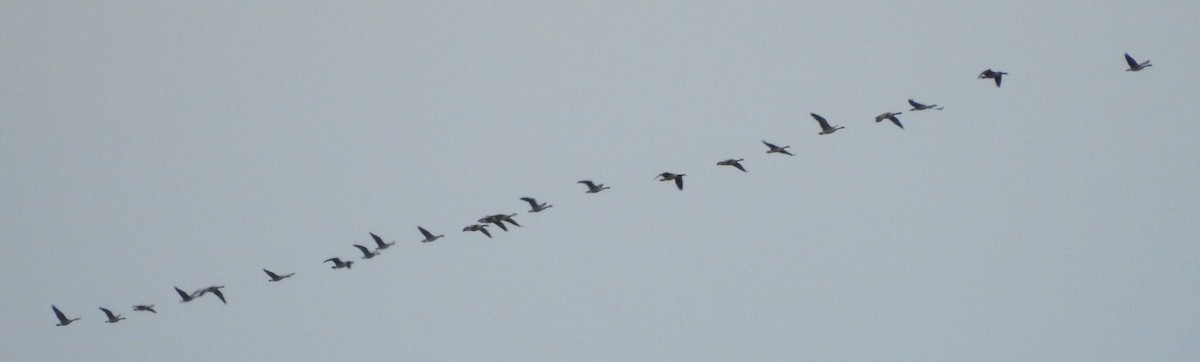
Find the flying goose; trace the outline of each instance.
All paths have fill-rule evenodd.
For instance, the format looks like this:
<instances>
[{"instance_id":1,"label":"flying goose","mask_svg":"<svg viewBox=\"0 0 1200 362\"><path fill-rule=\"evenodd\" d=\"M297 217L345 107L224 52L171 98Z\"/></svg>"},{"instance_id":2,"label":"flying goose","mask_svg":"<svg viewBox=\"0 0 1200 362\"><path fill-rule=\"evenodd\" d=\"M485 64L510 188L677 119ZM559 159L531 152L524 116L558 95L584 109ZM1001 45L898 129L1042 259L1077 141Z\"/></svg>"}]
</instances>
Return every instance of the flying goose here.
<instances>
[{"instance_id":1,"label":"flying goose","mask_svg":"<svg viewBox=\"0 0 1200 362\"><path fill-rule=\"evenodd\" d=\"M68 319L56 306L52 305L52 308L55 313L57 318L60 322L55 326L65 326L77 320L80 320L81 318Z\"/></svg>"},{"instance_id":2,"label":"flying goose","mask_svg":"<svg viewBox=\"0 0 1200 362\"><path fill-rule=\"evenodd\" d=\"M114 314L108 309L101 307L98 308L105 313L108 319L105 323L116 323L120 321L126 319L118 314Z\"/></svg>"},{"instance_id":3,"label":"flying goose","mask_svg":"<svg viewBox=\"0 0 1200 362\"><path fill-rule=\"evenodd\" d=\"M151 305L136 305L131 308L135 311L148 311L156 314L157 313L154 309L154 304L149 304Z\"/></svg>"},{"instance_id":4,"label":"flying goose","mask_svg":"<svg viewBox=\"0 0 1200 362\"><path fill-rule=\"evenodd\" d=\"M587 193L597 193L604 190L610 188L601 184L595 184L589 180L583 180L576 183L581 183L587 185L588 189Z\"/></svg>"},{"instance_id":5,"label":"flying goose","mask_svg":"<svg viewBox=\"0 0 1200 362\"><path fill-rule=\"evenodd\" d=\"M1002 79L1002 76L1009 73L1004 72L994 71L992 69L988 69L980 73L978 79L986 79L990 78L994 80L997 87L1000 87Z\"/></svg>"},{"instance_id":6,"label":"flying goose","mask_svg":"<svg viewBox=\"0 0 1200 362\"><path fill-rule=\"evenodd\" d=\"M200 295L193 293L195 294L189 294L183 291L177 287L174 288L180 296L181 298L181 303L184 302L189 302L200 296Z\"/></svg>"},{"instance_id":7,"label":"flying goose","mask_svg":"<svg viewBox=\"0 0 1200 362\"><path fill-rule=\"evenodd\" d=\"M902 112L886 112L875 117L877 123L883 120L889 120L897 126L902 129L904 128L900 121L896 116L897 115L902 114Z\"/></svg>"},{"instance_id":8,"label":"flying goose","mask_svg":"<svg viewBox=\"0 0 1200 362\"><path fill-rule=\"evenodd\" d=\"M372 251L365 247L357 244L352 245L359 249L363 254L362 260L363 259L370 259L374 257L379 255L379 251Z\"/></svg>"},{"instance_id":9,"label":"flying goose","mask_svg":"<svg viewBox=\"0 0 1200 362\"><path fill-rule=\"evenodd\" d=\"M472 231L477 231L482 233L488 237L488 239L492 237L490 233L487 229L488 225L482 224L475 224L463 228L463 232Z\"/></svg>"},{"instance_id":10,"label":"flying goose","mask_svg":"<svg viewBox=\"0 0 1200 362\"><path fill-rule=\"evenodd\" d=\"M528 212L533 213L539 212L549 208L553 206L546 203L539 204L534 198L527 197L523 197L519 199L525 201L530 204L531 208Z\"/></svg>"},{"instance_id":11,"label":"flying goose","mask_svg":"<svg viewBox=\"0 0 1200 362\"><path fill-rule=\"evenodd\" d=\"M393 245L396 242L385 243L382 238L375 234L369 233L372 238L377 246L376 251L384 250Z\"/></svg>"},{"instance_id":12,"label":"flying goose","mask_svg":"<svg viewBox=\"0 0 1200 362\"><path fill-rule=\"evenodd\" d=\"M732 166L742 171L743 172L747 172L744 167L739 163L745 159L730 159L718 162L717 165Z\"/></svg>"},{"instance_id":13,"label":"flying goose","mask_svg":"<svg viewBox=\"0 0 1200 362\"><path fill-rule=\"evenodd\" d=\"M323 262L332 262L335 264L330 269L338 269L342 268L351 269L351 265L355 262L351 261L347 261L343 262L340 258L335 257L333 258L327 259Z\"/></svg>"},{"instance_id":14,"label":"flying goose","mask_svg":"<svg viewBox=\"0 0 1200 362\"><path fill-rule=\"evenodd\" d=\"M442 237L445 235L434 235L422 227L418 226L419 230L424 237L424 239L420 241L424 243L432 242L437 239Z\"/></svg>"},{"instance_id":15,"label":"flying goose","mask_svg":"<svg viewBox=\"0 0 1200 362\"><path fill-rule=\"evenodd\" d=\"M674 180L676 185L679 190L683 190L683 176L687 176L684 174L675 174L668 172L664 172L657 176L660 177L659 181L670 181Z\"/></svg>"},{"instance_id":16,"label":"flying goose","mask_svg":"<svg viewBox=\"0 0 1200 362\"><path fill-rule=\"evenodd\" d=\"M480 219L477 222L481 224L487 224L489 223L494 224L500 228L504 231L508 231L507 227L504 223L504 220L500 218L502 215L497 214L495 215L490 215Z\"/></svg>"},{"instance_id":17,"label":"flying goose","mask_svg":"<svg viewBox=\"0 0 1200 362\"><path fill-rule=\"evenodd\" d=\"M1149 60L1139 63L1132 57L1127 53L1125 53L1125 59L1130 68L1125 71L1139 71L1147 67L1153 66L1149 62Z\"/></svg>"},{"instance_id":18,"label":"flying goose","mask_svg":"<svg viewBox=\"0 0 1200 362\"><path fill-rule=\"evenodd\" d=\"M818 133L820 135L831 134L840 129L845 128L842 126L830 126L826 119L821 116L814 113L809 113L819 124L822 130L822 131Z\"/></svg>"},{"instance_id":19,"label":"flying goose","mask_svg":"<svg viewBox=\"0 0 1200 362\"><path fill-rule=\"evenodd\" d=\"M945 107L938 107L938 105L934 104L929 105L925 105L915 101L911 98L907 101L913 108L909 111L917 111L929 109L941 110Z\"/></svg>"},{"instance_id":20,"label":"flying goose","mask_svg":"<svg viewBox=\"0 0 1200 362\"><path fill-rule=\"evenodd\" d=\"M199 290L195 293L195 297L198 298L208 293L211 293L217 296L221 300L223 304L227 304L224 296L220 289L225 287L223 286L209 286L209 287Z\"/></svg>"},{"instance_id":21,"label":"flying goose","mask_svg":"<svg viewBox=\"0 0 1200 362\"><path fill-rule=\"evenodd\" d=\"M273 282L277 282L290 277L294 275L296 273L292 273L281 275L279 275L266 269L262 269L271 279L268 281Z\"/></svg>"},{"instance_id":22,"label":"flying goose","mask_svg":"<svg viewBox=\"0 0 1200 362\"><path fill-rule=\"evenodd\" d=\"M764 140L761 142L770 149L765 153L771 154L769 153L778 153L785 154L791 156L795 155L786 150L791 146L786 146L780 147Z\"/></svg>"}]
</instances>

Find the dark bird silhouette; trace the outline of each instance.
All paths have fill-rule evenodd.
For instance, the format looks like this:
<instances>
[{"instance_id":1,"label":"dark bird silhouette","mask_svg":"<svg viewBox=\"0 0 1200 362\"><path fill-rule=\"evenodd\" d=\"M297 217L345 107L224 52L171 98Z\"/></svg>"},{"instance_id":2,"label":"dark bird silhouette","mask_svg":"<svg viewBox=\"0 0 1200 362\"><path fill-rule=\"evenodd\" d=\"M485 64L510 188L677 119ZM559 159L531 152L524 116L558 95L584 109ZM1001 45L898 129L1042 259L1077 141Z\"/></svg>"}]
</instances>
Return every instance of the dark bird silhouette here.
<instances>
[{"instance_id":1,"label":"dark bird silhouette","mask_svg":"<svg viewBox=\"0 0 1200 362\"><path fill-rule=\"evenodd\" d=\"M996 86L1000 87L1002 79L1002 76L1008 74L1007 72L993 71L992 69L988 69L980 73L978 79L994 79Z\"/></svg>"},{"instance_id":2,"label":"dark bird silhouette","mask_svg":"<svg viewBox=\"0 0 1200 362\"><path fill-rule=\"evenodd\" d=\"M770 149L765 153L771 154L769 153L778 153L785 154L791 156L795 155L786 150L791 146L786 146L780 147L764 140L761 142Z\"/></svg>"},{"instance_id":3,"label":"dark bird silhouette","mask_svg":"<svg viewBox=\"0 0 1200 362\"><path fill-rule=\"evenodd\" d=\"M845 128L841 126L831 126L825 118L821 116L814 113L809 113L819 124L822 130L822 131L817 134L822 135L831 134L840 129Z\"/></svg>"},{"instance_id":4,"label":"dark bird silhouette","mask_svg":"<svg viewBox=\"0 0 1200 362\"><path fill-rule=\"evenodd\" d=\"M323 262L333 262L334 264L330 269L338 269L342 268L351 269L351 267L354 262L352 261L347 261L343 262L340 258L335 257L333 258L327 259Z\"/></svg>"},{"instance_id":5,"label":"dark bird silhouette","mask_svg":"<svg viewBox=\"0 0 1200 362\"><path fill-rule=\"evenodd\" d=\"M472 225L463 228L463 232L472 231L476 231L482 233L489 238L493 237L487 229L488 225L480 224L476 224Z\"/></svg>"},{"instance_id":6,"label":"dark bird silhouette","mask_svg":"<svg viewBox=\"0 0 1200 362\"><path fill-rule=\"evenodd\" d=\"M589 180L583 180L576 183L581 183L587 185L588 189L587 193L597 193L604 190L610 188L601 184L595 184Z\"/></svg>"},{"instance_id":7,"label":"dark bird silhouette","mask_svg":"<svg viewBox=\"0 0 1200 362\"><path fill-rule=\"evenodd\" d=\"M728 166L732 166L742 171L743 172L747 172L743 166L739 163L744 159L729 159L722 161L718 162L717 165Z\"/></svg>"},{"instance_id":8,"label":"dark bird silhouette","mask_svg":"<svg viewBox=\"0 0 1200 362\"><path fill-rule=\"evenodd\" d=\"M181 298L181 302L189 302L193 300L198 297L199 297L199 295L193 294L189 294L183 291L177 287L175 287L175 289L180 296Z\"/></svg>"},{"instance_id":9,"label":"dark bird silhouette","mask_svg":"<svg viewBox=\"0 0 1200 362\"><path fill-rule=\"evenodd\" d=\"M220 289L225 287L223 286L212 286L199 290L196 294L196 299L208 293L214 294L221 300L223 304L227 304L224 296Z\"/></svg>"},{"instance_id":10,"label":"dark bird silhouette","mask_svg":"<svg viewBox=\"0 0 1200 362\"><path fill-rule=\"evenodd\" d=\"M676 185L679 190L683 190L683 176L687 176L684 174L675 174L668 172L664 172L656 177L659 177L659 181L670 181L674 180Z\"/></svg>"},{"instance_id":11,"label":"dark bird silhouette","mask_svg":"<svg viewBox=\"0 0 1200 362\"><path fill-rule=\"evenodd\" d=\"M378 251L386 249L396 242L385 243L382 238L377 235L373 233L369 233L372 238L377 246L376 250Z\"/></svg>"},{"instance_id":12,"label":"dark bird silhouette","mask_svg":"<svg viewBox=\"0 0 1200 362\"><path fill-rule=\"evenodd\" d=\"M282 275L279 275L273 272L266 269L262 269L271 279L268 281L273 282L277 282L282 280L286 278L292 277L295 273L291 273Z\"/></svg>"},{"instance_id":13,"label":"dark bird silhouette","mask_svg":"<svg viewBox=\"0 0 1200 362\"><path fill-rule=\"evenodd\" d=\"M372 251L365 247L357 244L352 245L360 250L363 254L362 260L363 259L370 259L374 257L379 255L379 252L375 251Z\"/></svg>"},{"instance_id":14,"label":"dark bird silhouette","mask_svg":"<svg viewBox=\"0 0 1200 362\"><path fill-rule=\"evenodd\" d=\"M59 322L56 326L64 326L68 325L73 322L82 319L78 318L68 319L63 312L60 311L56 306L52 305L52 308Z\"/></svg>"},{"instance_id":15,"label":"dark bird silhouette","mask_svg":"<svg viewBox=\"0 0 1200 362\"><path fill-rule=\"evenodd\" d=\"M1130 68L1125 71L1139 71L1148 67L1152 66L1149 61L1149 60L1139 63L1131 56L1127 53L1125 53L1124 56L1127 63Z\"/></svg>"},{"instance_id":16,"label":"dark bird silhouette","mask_svg":"<svg viewBox=\"0 0 1200 362\"><path fill-rule=\"evenodd\" d=\"M432 242L445 235L434 235L427 230L422 227L418 226L419 230L424 237L424 239L420 241L424 243Z\"/></svg>"},{"instance_id":17,"label":"dark bird silhouette","mask_svg":"<svg viewBox=\"0 0 1200 362\"><path fill-rule=\"evenodd\" d=\"M877 123L885 120L889 120L897 126L902 129L904 128L900 121L896 116L897 115L902 114L902 112L886 112L874 118Z\"/></svg>"},{"instance_id":18,"label":"dark bird silhouette","mask_svg":"<svg viewBox=\"0 0 1200 362\"><path fill-rule=\"evenodd\" d=\"M125 319L121 315L112 313L110 310L102 307L98 308L106 314L107 319L106 323L116 323L120 321Z\"/></svg>"},{"instance_id":19,"label":"dark bird silhouette","mask_svg":"<svg viewBox=\"0 0 1200 362\"><path fill-rule=\"evenodd\" d=\"M478 223L482 224L486 224L490 223L496 225L504 231L508 231L507 227L504 222L508 221L514 225L521 226L513 221L510 216L501 214L496 214L487 216L478 220Z\"/></svg>"},{"instance_id":20,"label":"dark bird silhouette","mask_svg":"<svg viewBox=\"0 0 1200 362\"><path fill-rule=\"evenodd\" d=\"M917 111L929 109L941 110L945 107L939 107L935 104L927 105L917 102L910 98L908 102L913 108L909 111Z\"/></svg>"},{"instance_id":21,"label":"dark bird silhouette","mask_svg":"<svg viewBox=\"0 0 1200 362\"><path fill-rule=\"evenodd\" d=\"M533 198L527 197L523 197L519 199L525 201L530 204L531 208L528 212L533 213L539 212L554 206L546 203L539 203Z\"/></svg>"},{"instance_id":22,"label":"dark bird silhouette","mask_svg":"<svg viewBox=\"0 0 1200 362\"><path fill-rule=\"evenodd\" d=\"M147 311L153 313L158 313L154 310L154 306L155 305L152 304L148 305L136 305L131 308L135 311Z\"/></svg>"}]
</instances>

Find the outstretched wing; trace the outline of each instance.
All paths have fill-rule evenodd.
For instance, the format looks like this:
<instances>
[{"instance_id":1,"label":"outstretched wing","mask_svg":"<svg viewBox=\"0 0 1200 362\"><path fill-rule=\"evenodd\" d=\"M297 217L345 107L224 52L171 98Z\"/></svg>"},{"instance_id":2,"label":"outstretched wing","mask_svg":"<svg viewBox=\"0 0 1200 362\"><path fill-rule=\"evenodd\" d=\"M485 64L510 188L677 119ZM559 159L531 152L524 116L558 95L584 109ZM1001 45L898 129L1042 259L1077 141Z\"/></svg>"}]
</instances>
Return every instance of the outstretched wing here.
<instances>
[{"instance_id":1,"label":"outstretched wing","mask_svg":"<svg viewBox=\"0 0 1200 362\"><path fill-rule=\"evenodd\" d=\"M275 279L279 279L279 276L276 274L268 270L264 269L263 270L270 278Z\"/></svg>"},{"instance_id":2,"label":"outstretched wing","mask_svg":"<svg viewBox=\"0 0 1200 362\"><path fill-rule=\"evenodd\" d=\"M372 238L377 245L381 247L385 246L384 240L383 242L382 238L375 234L371 233L369 233Z\"/></svg>"},{"instance_id":3,"label":"outstretched wing","mask_svg":"<svg viewBox=\"0 0 1200 362\"><path fill-rule=\"evenodd\" d=\"M360 245L354 244L353 246L359 249L364 255L365 256L370 255L370 250L365 247Z\"/></svg>"},{"instance_id":4,"label":"outstretched wing","mask_svg":"<svg viewBox=\"0 0 1200 362\"><path fill-rule=\"evenodd\" d=\"M1136 60L1127 53L1125 53L1124 56L1126 61L1130 68L1134 68L1138 66L1138 64Z\"/></svg>"},{"instance_id":5,"label":"outstretched wing","mask_svg":"<svg viewBox=\"0 0 1200 362\"><path fill-rule=\"evenodd\" d=\"M103 311L109 319L114 319L115 317L111 311L105 308L101 307L99 309Z\"/></svg>"},{"instance_id":6,"label":"outstretched wing","mask_svg":"<svg viewBox=\"0 0 1200 362\"><path fill-rule=\"evenodd\" d=\"M576 183L581 183L586 185L586 186L590 188L594 188L595 186L595 185L592 181L588 180L581 180L583 181L579 181Z\"/></svg>"},{"instance_id":7,"label":"outstretched wing","mask_svg":"<svg viewBox=\"0 0 1200 362\"><path fill-rule=\"evenodd\" d=\"M427 239L432 238L433 235L425 229L424 228L419 226L418 228L422 235Z\"/></svg>"},{"instance_id":8,"label":"outstretched wing","mask_svg":"<svg viewBox=\"0 0 1200 362\"><path fill-rule=\"evenodd\" d=\"M676 176L674 180L676 185L679 190L682 190L683 188L683 176L681 175L677 176Z\"/></svg>"},{"instance_id":9,"label":"outstretched wing","mask_svg":"<svg viewBox=\"0 0 1200 362\"><path fill-rule=\"evenodd\" d=\"M902 129L904 128L899 119L893 115L888 117L889 120L900 128Z\"/></svg>"},{"instance_id":10,"label":"outstretched wing","mask_svg":"<svg viewBox=\"0 0 1200 362\"><path fill-rule=\"evenodd\" d=\"M909 99L908 102L912 107L919 109L925 108L925 105L922 104L917 102L912 99Z\"/></svg>"},{"instance_id":11,"label":"outstretched wing","mask_svg":"<svg viewBox=\"0 0 1200 362\"><path fill-rule=\"evenodd\" d=\"M531 205L531 208L536 208L537 206L536 200L532 198L527 197L523 197L519 199L525 201Z\"/></svg>"},{"instance_id":12,"label":"outstretched wing","mask_svg":"<svg viewBox=\"0 0 1200 362\"><path fill-rule=\"evenodd\" d=\"M68 320L64 313L61 312L57 307L52 305L52 308L57 318L60 322L64 322Z\"/></svg>"},{"instance_id":13,"label":"outstretched wing","mask_svg":"<svg viewBox=\"0 0 1200 362\"><path fill-rule=\"evenodd\" d=\"M823 130L829 129L831 127L830 126L826 119L814 113L810 113L810 114L820 125Z\"/></svg>"}]
</instances>

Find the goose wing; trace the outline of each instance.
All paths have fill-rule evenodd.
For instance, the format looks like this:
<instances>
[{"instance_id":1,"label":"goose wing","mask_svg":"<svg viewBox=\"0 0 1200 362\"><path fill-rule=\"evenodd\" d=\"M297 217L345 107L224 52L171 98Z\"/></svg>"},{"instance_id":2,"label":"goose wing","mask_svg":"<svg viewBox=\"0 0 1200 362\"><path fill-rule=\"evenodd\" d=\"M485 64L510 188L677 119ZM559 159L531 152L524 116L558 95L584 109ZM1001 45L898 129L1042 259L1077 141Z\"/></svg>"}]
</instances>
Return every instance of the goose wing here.
<instances>
[{"instance_id":1,"label":"goose wing","mask_svg":"<svg viewBox=\"0 0 1200 362\"><path fill-rule=\"evenodd\" d=\"M531 205L531 208L537 208L538 206L536 200L532 198L527 197L523 197L519 199L525 201Z\"/></svg>"},{"instance_id":2,"label":"goose wing","mask_svg":"<svg viewBox=\"0 0 1200 362\"><path fill-rule=\"evenodd\" d=\"M1126 61L1130 68L1135 68L1139 65L1137 61L1127 53L1125 53L1124 56Z\"/></svg>"},{"instance_id":3,"label":"goose wing","mask_svg":"<svg viewBox=\"0 0 1200 362\"><path fill-rule=\"evenodd\" d=\"M588 180L581 180L583 181L579 181L576 183L581 183L586 185L589 189L591 188L595 188L596 186L592 181Z\"/></svg>"},{"instance_id":4,"label":"goose wing","mask_svg":"<svg viewBox=\"0 0 1200 362\"><path fill-rule=\"evenodd\" d=\"M422 227L419 226L418 228L422 235L427 239L429 239L433 237L433 235L428 231Z\"/></svg>"},{"instance_id":5,"label":"goose wing","mask_svg":"<svg viewBox=\"0 0 1200 362\"><path fill-rule=\"evenodd\" d=\"M734 161L731 165L743 172L747 172L742 165L738 161Z\"/></svg>"},{"instance_id":6,"label":"goose wing","mask_svg":"<svg viewBox=\"0 0 1200 362\"><path fill-rule=\"evenodd\" d=\"M377 245L377 246L381 247L385 247L387 246L384 242L382 238L377 235L373 233L369 233L372 238Z\"/></svg>"},{"instance_id":7,"label":"goose wing","mask_svg":"<svg viewBox=\"0 0 1200 362\"><path fill-rule=\"evenodd\" d=\"M926 108L925 105L921 104L922 103L917 102L910 98L908 101L908 102L911 106L915 108L920 109Z\"/></svg>"},{"instance_id":8,"label":"goose wing","mask_svg":"<svg viewBox=\"0 0 1200 362\"><path fill-rule=\"evenodd\" d=\"M830 126L826 119L821 116L814 113L810 113L811 116L819 123L822 130L826 130L830 129Z\"/></svg>"},{"instance_id":9,"label":"goose wing","mask_svg":"<svg viewBox=\"0 0 1200 362\"><path fill-rule=\"evenodd\" d=\"M889 120L900 128L902 129L904 128L899 119L894 115L890 115L890 116L886 118L889 119Z\"/></svg>"},{"instance_id":10,"label":"goose wing","mask_svg":"<svg viewBox=\"0 0 1200 362\"><path fill-rule=\"evenodd\" d=\"M52 308L57 318L60 322L60 324L63 323L69 322L69 321L63 312L60 311L56 306L52 305Z\"/></svg>"},{"instance_id":11,"label":"goose wing","mask_svg":"<svg viewBox=\"0 0 1200 362\"><path fill-rule=\"evenodd\" d=\"M209 291L214 294L221 300L223 304L227 304L222 292L219 289L213 288Z\"/></svg>"},{"instance_id":12,"label":"goose wing","mask_svg":"<svg viewBox=\"0 0 1200 362\"><path fill-rule=\"evenodd\" d=\"M109 310L105 308L101 307L99 309L105 313L108 319L114 319L116 318L114 314Z\"/></svg>"},{"instance_id":13,"label":"goose wing","mask_svg":"<svg viewBox=\"0 0 1200 362\"><path fill-rule=\"evenodd\" d=\"M266 269L263 269L263 270L268 276L274 280L277 280L281 278L276 274Z\"/></svg>"},{"instance_id":14,"label":"goose wing","mask_svg":"<svg viewBox=\"0 0 1200 362\"><path fill-rule=\"evenodd\" d=\"M369 256L371 255L370 250L365 247L360 245L354 244L353 246L359 249L364 255L364 257Z\"/></svg>"},{"instance_id":15,"label":"goose wing","mask_svg":"<svg viewBox=\"0 0 1200 362\"><path fill-rule=\"evenodd\" d=\"M676 185L679 190L683 190L683 175L677 175L674 180Z\"/></svg>"},{"instance_id":16,"label":"goose wing","mask_svg":"<svg viewBox=\"0 0 1200 362\"><path fill-rule=\"evenodd\" d=\"M188 294L177 287L174 287L175 290L180 296L184 301L191 299L191 295Z\"/></svg>"}]
</instances>

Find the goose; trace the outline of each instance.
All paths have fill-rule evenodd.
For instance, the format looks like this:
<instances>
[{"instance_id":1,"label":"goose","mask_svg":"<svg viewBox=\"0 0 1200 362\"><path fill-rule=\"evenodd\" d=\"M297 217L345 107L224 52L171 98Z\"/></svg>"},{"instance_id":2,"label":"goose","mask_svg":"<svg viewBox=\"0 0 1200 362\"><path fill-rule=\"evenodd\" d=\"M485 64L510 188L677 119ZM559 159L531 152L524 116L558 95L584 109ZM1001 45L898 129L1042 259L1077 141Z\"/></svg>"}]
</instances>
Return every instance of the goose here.
<instances>
[{"instance_id":1,"label":"goose","mask_svg":"<svg viewBox=\"0 0 1200 362\"><path fill-rule=\"evenodd\" d=\"M883 120L889 120L897 126L902 129L904 128L900 121L896 116L897 115L902 114L902 112L886 112L875 117L877 123Z\"/></svg>"},{"instance_id":2,"label":"goose","mask_svg":"<svg viewBox=\"0 0 1200 362\"><path fill-rule=\"evenodd\" d=\"M761 142L770 149L765 153L771 154L769 153L778 153L785 154L791 156L795 155L786 150L791 146L786 146L780 147L764 140Z\"/></svg>"},{"instance_id":3,"label":"goose","mask_svg":"<svg viewBox=\"0 0 1200 362\"><path fill-rule=\"evenodd\" d=\"M56 306L52 305L52 308L59 322L56 326L66 326L73 322L82 319L78 318L68 319L63 312L60 311Z\"/></svg>"},{"instance_id":4,"label":"goose","mask_svg":"<svg viewBox=\"0 0 1200 362\"><path fill-rule=\"evenodd\" d=\"M420 241L424 243L432 242L445 235L434 235L427 230L422 227L418 226L419 230L424 237L424 239Z\"/></svg>"},{"instance_id":5,"label":"goose","mask_svg":"<svg viewBox=\"0 0 1200 362\"><path fill-rule=\"evenodd\" d=\"M913 108L909 111L917 111L929 109L941 110L945 107L939 107L935 104L927 105L917 102L911 98L907 101Z\"/></svg>"},{"instance_id":6,"label":"goose","mask_svg":"<svg viewBox=\"0 0 1200 362\"><path fill-rule=\"evenodd\" d=\"M487 229L488 225L482 224L475 224L463 228L463 232L472 231L477 231L482 233L488 237L488 239L492 237L490 233Z\"/></svg>"},{"instance_id":7,"label":"goose","mask_svg":"<svg viewBox=\"0 0 1200 362\"><path fill-rule=\"evenodd\" d=\"M980 73L978 79L986 79L990 78L994 80L997 87L1000 87L1002 79L1002 76L1008 74L1007 72L993 71L992 69L988 69Z\"/></svg>"},{"instance_id":8,"label":"goose","mask_svg":"<svg viewBox=\"0 0 1200 362\"><path fill-rule=\"evenodd\" d=\"M1139 71L1147 67L1153 66L1149 62L1149 60L1139 63L1132 57L1126 52L1124 56L1129 68L1125 71Z\"/></svg>"},{"instance_id":9,"label":"goose","mask_svg":"<svg viewBox=\"0 0 1200 362\"><path fill-rule=\"evenodd\" d=\"M500 215L490 215L480 219L476 221L481 224L488 224L488 223L496 225L504 231L507 232L508 230L502 219L499 218Z\"/></svg>"},{"instance_id":10,"label":"goose","mask_svg":"<svg viewBox=\"0 0 1200 362\"><path fill-rule=\"evenodd\" d=\"M822 135L831 134L840 129L845 128L842 126L830 126L826 119L821 116L814 113L809 113L819 124L822 130L822 131L817 134Z\"/></svg>"},{"instance_id":11,"label":"goose","mask_svg":"<svg viewBox=\"0 0 1200 362\"><path fill-rule=\"evenodd\" d=\"M197 291L195 297L198 298L208 293L211 293L215 295L221 300L223 304L227 304L224 296L220 289L225 287L223 286L211 286Z\"/></svg>"},{"instance_id":12,"label":"goose","mask_svg":"<svg viewBox=\"0 0 1200 362\"><path fill-rule=\"evenodd\" d=\"M185 302L189 302L199 297L199 295L194 293L193 294L189 294L183 291L177 287L175 287L175 289L180 296L181 298L181 303Z\"/></svg>"},{"instance_id":13,"label":"goose","mask_svg":"<svg viewBox=\"0 0 1200 362\"><path fill-rule=\"evenodd\" d=\"M588 191L585 193L597 193L610 188L601 184L595 184L589 180L584 180L576 182L584 184L588 187Z\"/></svg>"},{"instance_id":14,"label":"goose","mask_svg":"<svg viewBox=\"0 0 1200 362\"><path fill-rule=\"evenodd\" d=\"M742 171L743 172L747 172L744 167L739 163L745 159L729 159L722 161L718 162L717 165L728 166L732 166Z\"/></svg>"},{"instance_id":15,"label":"goose","mask_svg":"<svg viewBox=\"0 0 1200 362\"><path fill-rule=\"evenodd\" d=\"M340 258L335 257L333 258L327 259L323 262L333 262L334 264L330 269L338 269L342 268L351 269L351 265L355 262L351 261L347 261L343 262Z\"/></svg>"},{"instance_id":16,"label":"goose","mask_svg":"<svg viewBox=\"0 0 1200 362\"><path fill-rule=\"evenodd\" d=\"M519 199L525 201L530 204L531 208L528 212L533 213L539 212L549 208L553 206L546 203L539 204L534 198L527 197L523 197Z\"/></svg>"},{"instance_id":17,"label":"goose","mask_svg":"<svg viewBox=\"0 0 1200 362\"><path fill-rule=\"evenodd\" d=\"M377 246L376 251L384 250L393 245L396 242L385 243L382 238L375 234L369 233L372 238Z\"/></svg>"},{"instance_id":18,"label":"goose","mask_svg":"<svg viewBox=\"0 0 1200 362\"><path fill-rule=\"evenodd\" d=\"M277 282L290 277L294 275L296 273L292 273L281 275L279 275L266 269L262 269L271 279L268 281L273 282Z\"/></svg>"},{"instance_id":19,"label":"goose","mask_svg":"<svg viewBox=\"0 0 1200 362\"><path fill-rule=\"evenodd\" d=\"M498 214L491 216L502 223L507 222L518 227L522 227L512 218L518 214Z\"/></svg>"},{"instance_id":20,"label":"goose","mask_svg":"<svg viewBox=\"0 0 1200 362\"><path fill-rule=\"evenodd\" d=\"M365 247L357 244L352 245L359 249L363 254L362 260L363 259L370 259L374 257L379 255L379 251L372 251Z\"/></svg>"},{"instance_id":21,"label":"goose","mask_svg":"<svg viewBox=\"0 0 1200 362\"><path fill-rule=\"evenodd\" d=\"M659 181L669 181L674 180L676 185L679 190L683 190L683 176L687 176L684 174L675 174L668 172L664 172L657 176L660 177Z\"/></svg>"},{"instance_id":22,"label":"goose","mask_svg":"<svg viewBox=\"0 0 1200 362\"><path fill-rule=\"evenodd\" d=\"M148 311L156 314L157 313L154 309L154 304L149 304L151 305L136 305L131 308L135 311Z\"/></svg>"},{"instance_id":23,"label":"goose","mask_svg":"<svg viewBox=\"0 0 1200 362\"><path fill-rule=\"evenodd\" d=\"M116 323L120 321L126 319L118 314L114 314L108 309L101 307L98 308L105 313L107 317L106 323Z\"/></svg>"}]
</instances>

